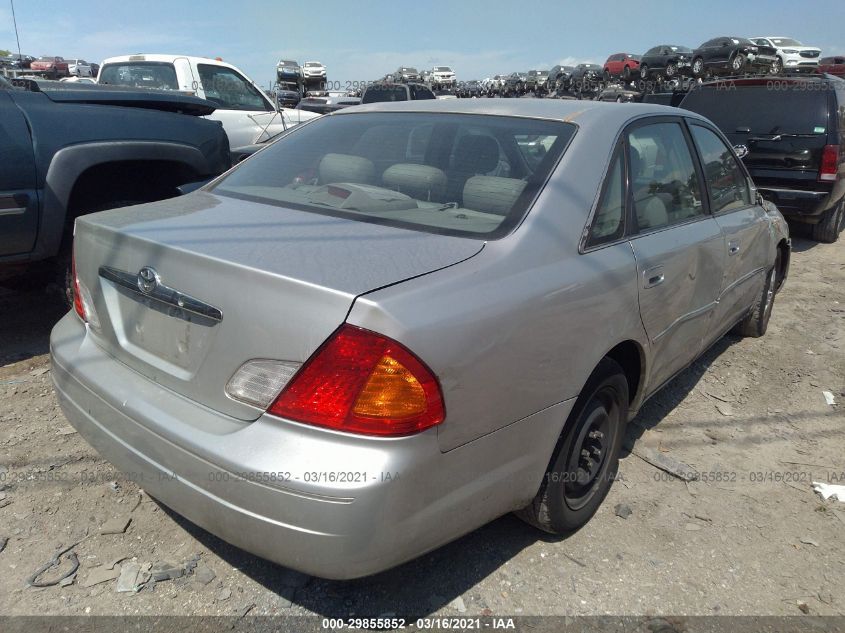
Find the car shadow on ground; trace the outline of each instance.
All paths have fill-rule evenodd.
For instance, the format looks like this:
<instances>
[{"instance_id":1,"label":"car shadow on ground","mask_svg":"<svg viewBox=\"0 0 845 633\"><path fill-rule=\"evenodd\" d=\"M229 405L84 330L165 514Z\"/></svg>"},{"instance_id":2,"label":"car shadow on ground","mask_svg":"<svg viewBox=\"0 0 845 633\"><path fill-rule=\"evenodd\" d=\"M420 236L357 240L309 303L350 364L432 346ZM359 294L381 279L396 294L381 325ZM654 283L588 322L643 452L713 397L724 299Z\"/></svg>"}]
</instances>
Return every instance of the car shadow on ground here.
<instances>
[{"instance_id":1,"label":"car shadow on ground","mask_svg":"<svg viewBox=\"0 0 845 633\"><path fill-rule=\"evenodd\" d=\"M789 225L790 236L792 243L792 252L803 253L817 246L820 243L811 238L811 225L794 223Z\"/></svg>"},{"instance_id":2,"label":"car shadow on ground","mask_svg":"<svg viewBox=\"0 0 845 633\"><path fill-rule=\"evenodd\" d=\"M629 448L642 436L644 432L655 427L682 402L686 399L696 386L715 360L740 339L731 335L726 335L717 341L689 366L653 395L642 407L635 418L630 422L627 428L625 445L622 450L621 458L627 457L630 453Z\"/></svg>"},{"instance_id":3,"label":"car shadow on ground","mask_svg":"<svg viewBox=\"0 0 845 633\"><path fill-rule=\"evenodd\" d=\"M0 368L7 365L47 353L49 349L49 336L53 326L68 310L59 295L58 291L47 291L42 285L34 284L28 287L25 280L16 279L14 285L23 285L12 289L12 281L0 282Z\"/></svg>"},{"instance_id":4,"label":"car shadow on ground","mask_svg":"<svg viewBox=\"0 0 845 633\"><path fill-rule=\"evenodd\" d=\"M524 523L513 515L506 515L432 552L398 567L366 578L346 581L332 581L308 577L252 555L223 541L164 506L159 504L172 519L209 550L277 595L283 603L293 603L325 617L348 617L352 612L357 617L383 616L390 613L414 618L428 616L469 592L483 579L498 571L523 550L539 541L562 544L567 539L546 534ZM725 336L650 399L629 427L629 441L634 442L644 431L657 425L690 393L713 362L738 339ZM485 608L482 597L473 595L473 611ZM563 552L572 565L581 565L574 551L571 556ZM623 457L629 453L623 449Z\"/></svg>"}]
</instances>

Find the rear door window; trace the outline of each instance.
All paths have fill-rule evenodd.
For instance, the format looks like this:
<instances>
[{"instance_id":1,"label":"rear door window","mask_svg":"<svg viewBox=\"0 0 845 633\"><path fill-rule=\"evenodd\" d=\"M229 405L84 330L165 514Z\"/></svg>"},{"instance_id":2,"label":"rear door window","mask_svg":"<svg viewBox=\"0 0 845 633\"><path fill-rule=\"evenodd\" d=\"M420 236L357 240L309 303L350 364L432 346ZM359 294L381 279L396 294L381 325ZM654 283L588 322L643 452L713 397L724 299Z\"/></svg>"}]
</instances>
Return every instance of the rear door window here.
<instances>
[{"instance_id":1,"label":"rear door window","mask_svg":"<svg viewBox=\"0 0 845 633\"><path fill-rule=\"evenodd\" d=\"M714 132L698 125L691 125L690 128L701 157L710 200L711 213L716 214L746 207L751 204L751 194L749 184L744 171L738 163L730 149Z\"/></svg>"},{"instance_id":2,"label":"rear door window","mask_svg":"<svg viewBox=\"0 0 845 633\"><path fill-rule=\"evenodd\" d=\"M680 124L675 122L660 122L638 126L628 133L630 179L634 209L640 232L648 231L687 221L704 214L698 177L688 143Z\"/></svg>"}]
</instances>

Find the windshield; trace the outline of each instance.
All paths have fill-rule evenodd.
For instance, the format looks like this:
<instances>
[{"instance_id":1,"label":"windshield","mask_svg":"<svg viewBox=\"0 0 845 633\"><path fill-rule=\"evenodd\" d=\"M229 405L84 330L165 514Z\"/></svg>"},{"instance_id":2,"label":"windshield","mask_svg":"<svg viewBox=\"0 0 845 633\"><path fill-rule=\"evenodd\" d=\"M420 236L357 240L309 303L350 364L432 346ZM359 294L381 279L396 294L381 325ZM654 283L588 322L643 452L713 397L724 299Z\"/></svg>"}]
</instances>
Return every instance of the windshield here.
<instances>
[{"instance_id":1,"label":"windshield","mask_svg":"<svg viewBox=\"0 0 845 633\"><path fill-rule=\"evenodd\" d=\"M488 239L502 236L518 223L545 182L576 128L568 123L510 117L440 113L374 112L324 117L289 133L221 180L213 189L216 194L368 222L392 225L422 231Z\"/></svg>"},{"instance_id":2,"label":"windshield","mask_svg":"<svg viewBox=\"0 0 845 633\"><path fill-rule=\"evenodd\" d=\"M317 62L306 62L305 65L307 67L321 67L322 65L321 63Z\"/></svg>"},{"instance_id":3,"label":"windshield","mask_svg":"<svg viewBox=\"0 0 845 633\"><path fill-rule=\"evenodd\" d=\"M452 69L449 67L440 66L433 69L437 72L452 72Z\"/></svg>"},{"instance_id":4,"label":"windshield","mask_svg":"<svg viewBox=\"0 0 845 633\"><path fill-rule=\"evenodd\" d=\"M98 80L100 84L109 84L169 90L178 90L178 82L176 72L173 64L165 62L127 62L106 64L100 71Z\"/></svg>"},{"instance_id":5,"label":"windshield","mask_svg":"<svg viewBox=\"0 0 845 633\"><path fill-rule=\"evenodd\" d=\"M804 46L801 42L791 38L771 38L771 42L776 46L780 47L783 46Z\"/></svg>"},{"instance_id":6,"label":"windshield","mask_svg":"<svg viewBox=\"0 0 845 633\"><path fill-rule=\"evenodd\" d=\"M753 134L826 134L828 124L827 103L827 93L817 87L823 84L794 84L773 93L766 83L753 86L731 86L725 89L705 88L690 91L680 106L703 115L711 120L728 136L746 128Z\"/></svg>"},{"instance_id":7,"label":"windshield","mask_svg":"<svg viewBox=\"0 0 845 633\"><path fill-rule=\"evenodd\" d=\"M683 46L671 46L669 47L673 52L680 53L692 53L692 50L690 48Z\"/></svg>"}]
</instances>

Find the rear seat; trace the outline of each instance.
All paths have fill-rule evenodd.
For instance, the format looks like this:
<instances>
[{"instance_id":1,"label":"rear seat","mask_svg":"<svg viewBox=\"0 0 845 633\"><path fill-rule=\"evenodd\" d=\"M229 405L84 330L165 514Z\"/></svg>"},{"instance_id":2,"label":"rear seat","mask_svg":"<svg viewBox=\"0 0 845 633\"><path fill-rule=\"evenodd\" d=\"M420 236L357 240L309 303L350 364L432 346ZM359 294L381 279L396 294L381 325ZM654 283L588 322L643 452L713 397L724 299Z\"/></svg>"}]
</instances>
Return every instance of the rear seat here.
<instances>
[{"instance_id":1,"label":"rear seat","mask_svg":"<svg viewBox=\"0 0 845 633\"><path fill-rule=\"evenodd\" d=\"M440 169L431 166L411 163L398 163L387 168L384 172L382 178L385 187L398 191L419 200L432 201L438 201L442 200L448 181L446 174Z\"/></svg>"},{"instance_id":2,"label":"rear seat","mask_svg":"<svg viewBox=\"0 0 845 633\"><path fill-rule=\"evenodd\" d=\"M466 181L463 190L463 208L500 215L507 215L527 185L526 181L519 179L489 176L473 176Z\"/></svg>"},{"instance_id":3,"label":"rear seat","mask_svg":"<svg viewBox=\"0 0 845 633\"><path fill-rule=\"evenodd\" d=\"M323 185L328 184L346 182L364 184L373 184L375 180L375 167L372 161L363 157L345 154L328 153L321 160L318 167L318 182Z\"/></svg>"}]
</instances>

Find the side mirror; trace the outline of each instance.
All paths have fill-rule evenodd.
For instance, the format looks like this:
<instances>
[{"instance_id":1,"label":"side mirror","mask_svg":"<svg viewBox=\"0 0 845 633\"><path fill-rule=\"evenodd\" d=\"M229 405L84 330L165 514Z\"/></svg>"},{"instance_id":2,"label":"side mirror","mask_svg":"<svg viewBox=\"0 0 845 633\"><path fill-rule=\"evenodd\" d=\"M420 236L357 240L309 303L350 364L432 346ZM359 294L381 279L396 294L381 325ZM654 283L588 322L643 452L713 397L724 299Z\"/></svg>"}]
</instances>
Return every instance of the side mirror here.
<instances>
[{"instance_id":1,"label":"side mirror","mask_svg":"<svg viewBox=\"0 0 845 633\"><path fill-rule=\"evenodd\" d=\"M762 195L757 189L754 190L755 202L758 206L765 207L765 201Z\"/></svg>"},{"instance_id":2,"label":"side mirror","mask_svg":"<svg viewBox=\"0 0 845 633\"><path fill-rule=\"evenodd\" d=\"M732 146L738 158L742 159L749 154L749 148L745 145L740 144Z\"/></svg>"}]
</instances>

